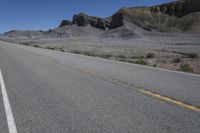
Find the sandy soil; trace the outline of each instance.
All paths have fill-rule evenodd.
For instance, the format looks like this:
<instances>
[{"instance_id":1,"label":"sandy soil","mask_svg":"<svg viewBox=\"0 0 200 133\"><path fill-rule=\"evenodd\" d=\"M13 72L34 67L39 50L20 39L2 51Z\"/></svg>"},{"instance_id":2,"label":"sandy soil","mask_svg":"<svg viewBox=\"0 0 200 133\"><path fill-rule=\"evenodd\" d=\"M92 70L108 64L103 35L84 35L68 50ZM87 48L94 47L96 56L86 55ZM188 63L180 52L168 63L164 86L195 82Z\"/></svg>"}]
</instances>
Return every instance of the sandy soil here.
<instances>
[{"instance_id":1,"label":"sandy soil","mask_svg":"<svg viewBox=\"0 0 200 133\"><path fill-rule=\"evenodd\" d=\"M54 50L58 50L78 54L82 54L90 56L98 56L104 58L121 61L146 65L162 68L181 71L189 72L193 73L200 74L200 44L196 43L192 44L193 43L171 43L163 44L141 41L137 42L127 43L122 41L114 43L114 42L110 43L101 41L97 41L80 38L79 40L72 40L56 42L46 43L45 42L39 43L23 43L26 45L30 45L32 46L46 48ZM186 68L183 67L186 66Z\"/></svg>"}]
</instances>

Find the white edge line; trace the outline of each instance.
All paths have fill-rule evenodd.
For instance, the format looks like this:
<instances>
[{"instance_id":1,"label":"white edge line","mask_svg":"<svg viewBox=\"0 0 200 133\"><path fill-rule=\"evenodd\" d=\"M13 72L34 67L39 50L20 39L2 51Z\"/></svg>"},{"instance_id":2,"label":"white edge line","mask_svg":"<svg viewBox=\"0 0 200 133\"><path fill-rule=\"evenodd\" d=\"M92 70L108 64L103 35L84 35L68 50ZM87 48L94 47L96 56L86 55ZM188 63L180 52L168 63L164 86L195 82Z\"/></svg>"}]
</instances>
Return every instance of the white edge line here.
<instances>
[{"instance_id":1,"label":"white edge line","mask_svg":"<svg viewBox=\"0 0 200 133\"><path fill-rule=\"evenodd\" d=\"M8 96L4 82L1 69L0 70L0 81L2 93L3 101L5 109L5 110L7 121L9 133L17 133L17 130L13 115L11 107Z\"/></svg>"}]
</instances>

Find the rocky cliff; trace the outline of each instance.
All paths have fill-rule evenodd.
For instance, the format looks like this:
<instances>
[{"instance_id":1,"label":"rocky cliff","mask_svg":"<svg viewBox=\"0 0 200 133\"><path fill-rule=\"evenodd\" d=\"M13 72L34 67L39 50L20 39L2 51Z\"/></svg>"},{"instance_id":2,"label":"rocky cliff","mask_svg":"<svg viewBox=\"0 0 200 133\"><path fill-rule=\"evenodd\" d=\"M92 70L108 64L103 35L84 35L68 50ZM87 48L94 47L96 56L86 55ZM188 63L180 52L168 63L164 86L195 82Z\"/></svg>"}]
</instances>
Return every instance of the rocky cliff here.
<instances>
[{"instance_id":1,"label":"rocky cliff","mask_svg":"<svg viewBox=\"0 0 200 133\"><path fill-rule=\"evenodd\" d=\"M186 32L199 33L200 31L199 24L200 26L200 1L198 0L181 0L173 2L159 5L157 5L150 7L143 7L123 8L121 9L110 17L109 18L111 19L104 19L97 17L91 16L85 15L87 14L82 13L75 15L74 16L72 21L66 20L62 21L60 25L60 27L68 25L72 25L85 26L90 25L90 26L104 30L110 29L114 29L124 25L126 21L127 22L131 23L144 29L145 30L150 31L171 32Z\"/></svg>"},{"instance_id":2,"label":"rocky cliff","mask_svg":"<svg viewBox=\"0 0 200 133\"><path fill-rule=\"evenodd\" d=\"M193 12L197 12L200 11L200 1L198 0L177 0L177 1L170 3L159 5L151 7L151 12L154 13L160 13L167 14L171 16L175 16L180 17L184 16Z\"/></svg>"},{"instance_id":3,"label":"rocky cliff","mask_svg":"<svg viewBox=\"0 0 200 133\"><path fill-rule=\"evenodd\" d=\"M83 13L80 13L75 15L74 14L72 22L68 20L63 20L61 24L60 23L60 27L68 25L72 25L85 26L90 25L90 26L104 30L111 28L110 27L110 22L104 19L97 17L93 16L89 16Z\"/></svg>"},{"instance_id":4,"label":"rocky cliff","mask_svg":"<svg viewBox=\"0 0 200 133\"><path fill-rule=\"evenodd\" d=\"M155 31L168 32L172 31L181 32L200 32L200 2L199 0L180 0L182 1L177 1L165 4L153 6L151 7L143 7L127 8L123 8L113 15L112 16L112 20L110 25L110 29L113 29L121 26L125 24L125 21L132 23L148 31Z\"/></svg>"},{"instance_id":5,"label":"rocky cliff","mask_svg":"<svg viewBox=\"0 0 200 133\"><path fill-rule=\"evenodd\" d=\"M0 35L0 37L17 38L35 38L33 39L42 38L49 38L56 37L69 38L87 36L85 37L98 36L106 37L127 38L142 38L144 34L152 34L151 31L164 32L169 32L192 33L200 33L200 0L179 0L174 2L158 5L150 7L141 7L123 8L111 16L105 19L99 17L91 16L81 13L74 15L72 21L68 20L63 20L60 25L56 28L48 31L11 31Z\"/></svg>"}]
</instances>

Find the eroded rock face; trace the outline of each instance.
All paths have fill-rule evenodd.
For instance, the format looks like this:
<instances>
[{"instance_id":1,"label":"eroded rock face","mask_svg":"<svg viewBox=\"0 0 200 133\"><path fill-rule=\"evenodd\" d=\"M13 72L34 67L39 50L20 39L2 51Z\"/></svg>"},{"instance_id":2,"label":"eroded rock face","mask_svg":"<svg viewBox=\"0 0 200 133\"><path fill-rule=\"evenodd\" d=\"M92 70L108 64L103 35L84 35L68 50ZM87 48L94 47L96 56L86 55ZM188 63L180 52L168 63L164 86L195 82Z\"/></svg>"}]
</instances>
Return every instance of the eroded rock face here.
<instances>
[{"instance_id":1,"label":"eroded rock face","mask_svg":"<svg viewBox=\"0 0 200 133\"><path fill-rule=\"evenodd\" d=\"M148 31L155 31L168 32L172 31L173 32L195 32L193 31L198 32L200 33L200 31L197 25L200 25L200 14L199 16L200 10L200 0L179 0L181 1L177 1L165 4L148 7L125 8L120 9L117 13L115 13L112 17L110 28L112 29L117 28L123 25L125 21L136 25Z\"/></svg>"},{"instance_id":2,"label":"eroded rock face","mask_svg":"<svg viewBox=\"0 0 200 133\"><path fill-rule=\"evenodd\" d=\"M112 29L122 26L124 24L123 20L124 22L124 17L125 17L123 13L121 12L119 12L117 13L112 16L112 20L110 26L111 30Z\"/></svg>"},{"instance_id":3,"label":"eroded rock face","mask_svg":"<svg viewBox=\"0 0 200 133\"><path fill-rule=\"evenodd\" d=\"M91 25L91 26L105 30L109 28L110 26L110 22L98 17L91 16L85 15L87 14L79 13L81 14L74 15L72 24L77 24L78 26L82 26Z\"/></svg>"},{"instance_id":4,"label":"eroded rock face","mask_svg":"<svg viewBox=\"0 0 200 133\"><path fill-rule=\"evenodd\" d=\"M69 20L62 20L61 24L58 26L61 27L68 25L71 25L73 23Z\"/></svg>"},{"instance_id":5,"label":"eroded rock face","mask_svg":"<svg viewBox=\"0 0 200 133\"><path fill-rule=\"evenodd\" d=\"M85 26L89 24L89 16L84 15L86 14L81 13L77 15L75 15L73 16L73 20L72 24L77 24L79 26Z\"/></svg>"},{"instance_id":6,"label":"eroded rock face","mask_svg":"<svg viewBox=\"0 0 200 133\"><path fill-rule=\"evenodd\" d=\"M198 0L180 0L178 1L166 4L164 4L156 6L151 7L151 9L152 13L156 13L159 12L170 15L170 16L174 16L181 17L193 12L197 12L200 11L200 1Z\"/></svg>"},{"instance_id":7,"label":"eroded rock face","mask_svg":"<svg viewBox=\"0 0 200 133\"><path fill-rule=\"evenodd\" d=\"M93 16L89 16L83 13L80 13L76 15L74 15L73 20L72 22L67 20L62 21L60 25L60 27L67 25L72 25L85 26L90 25L93 27L98 28L104 30L110 29L114 29L124 25L125 23L126 22L131 23L145 30L150 31L171 32L194 32L200 33L200 28L198 28L200 24L200 0L180 0L173 2L154 6L150 7L143 7L123 8L121 9L117 12L107 19L103 19L98 17Z\"/></svg>"},{"instance_id":8,"label":"eroded rock face","mask_svg":"<svg viewBox=\"0 0 200 133\"><path fill-rule=\"evenodd\" d=\"M135 24L140 27L142 27L143 23L147 22L148 21L152 22L153 18L151 16L151 11L149 7L138 7L136 8L123 8L118 11L118 12L113 15L112 14L112 19L110 27L112 29L117 28L123 25L125 21Z\"/></svg>"}]
</instances>

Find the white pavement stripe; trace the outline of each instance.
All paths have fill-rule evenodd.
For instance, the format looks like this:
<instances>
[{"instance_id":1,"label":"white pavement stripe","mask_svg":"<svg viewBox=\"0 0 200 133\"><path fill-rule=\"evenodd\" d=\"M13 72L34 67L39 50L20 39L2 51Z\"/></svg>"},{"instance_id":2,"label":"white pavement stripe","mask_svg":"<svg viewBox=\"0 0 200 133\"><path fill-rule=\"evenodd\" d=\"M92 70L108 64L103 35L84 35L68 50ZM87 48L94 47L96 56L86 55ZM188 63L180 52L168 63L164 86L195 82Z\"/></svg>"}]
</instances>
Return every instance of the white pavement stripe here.
<instances>
[{"instance_id":1,"label":"white pavement stripe","mask_svg":"<svg viewBox=\"0 0 200 133\"><path fill-rule=\"evenodd\" d=\"M3 101L5 109L5 110L7 121L9 133L17 133L17 130L13 115L11 107L7 93L3 78L2 73L0 68L0 81L2 93Z\"/></svg>"}]
</instances>

